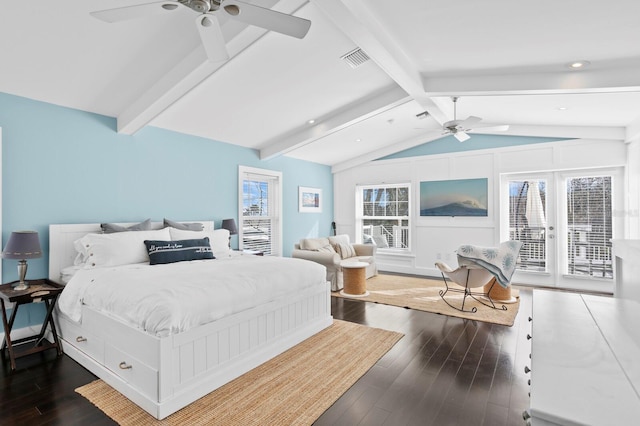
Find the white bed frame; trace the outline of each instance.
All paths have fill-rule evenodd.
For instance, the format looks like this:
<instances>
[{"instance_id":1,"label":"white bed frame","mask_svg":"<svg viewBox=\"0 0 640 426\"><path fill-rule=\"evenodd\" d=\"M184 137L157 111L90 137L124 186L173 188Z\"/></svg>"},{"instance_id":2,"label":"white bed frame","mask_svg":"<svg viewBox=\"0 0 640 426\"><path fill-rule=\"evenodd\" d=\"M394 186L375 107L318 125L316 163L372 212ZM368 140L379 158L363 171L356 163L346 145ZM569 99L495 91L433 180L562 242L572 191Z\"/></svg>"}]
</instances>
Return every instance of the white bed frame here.
<instances>
[{"instance_id":1,"label":"white bed frame","mask_svg":"<svg viewBox=\"0 0 640 426\"><path fill-rule=\"evenodd\" d=\"M324 289L309 289L230 316L182 333L160 338L132 328L123 322L83 306L81 325L58 312L56 318L64 352L155 417L161 419L299 343L332 324L330 308L330 288L328 283ZM49 278L59 282L61 269L72 264L75 257L73 241L91 232L101 232L99 224L49 225L50 239ZM200 221L213 230L213 222Z\"/></svg>"}]
</instances>

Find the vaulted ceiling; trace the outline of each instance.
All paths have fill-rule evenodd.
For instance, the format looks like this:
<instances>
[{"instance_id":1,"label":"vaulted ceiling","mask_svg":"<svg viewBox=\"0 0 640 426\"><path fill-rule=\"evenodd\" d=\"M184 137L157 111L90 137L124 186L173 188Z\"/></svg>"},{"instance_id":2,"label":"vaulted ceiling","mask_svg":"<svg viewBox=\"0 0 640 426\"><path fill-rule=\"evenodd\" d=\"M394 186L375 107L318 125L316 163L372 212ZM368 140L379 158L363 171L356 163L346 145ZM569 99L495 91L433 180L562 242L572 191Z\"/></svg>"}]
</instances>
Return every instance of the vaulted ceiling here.
<instances>
[{"instance_id":1,"label":"vaulted ceiling","mask_svg":"<svg viewBox=\"0 0 640 426\"><path fill-rule=\"evenodd\" d=\"M311 20L311 29L301 40L218 15L230 60L209 62L194 23L198 14L187 7L117 23L106 23L91 16L89 12L153 2L149 0L42 0L0 2L0 91L117 118L118 132L133 135L147 124L259 150L262 159L282 155L330 165L337 171L442 137L442 123L455 118L451 96L459 97L456 117L480 116L483 124L510 124L510 129L499 134L569 138L637 139L640 133L640 2L629 0L592 1L434 0L254 0L246 2ZM370 58L354 69L341 57L359 48ZM576 61L586 61L588 65L575 70L568 65Z\"/></svg>"}]
</instances>

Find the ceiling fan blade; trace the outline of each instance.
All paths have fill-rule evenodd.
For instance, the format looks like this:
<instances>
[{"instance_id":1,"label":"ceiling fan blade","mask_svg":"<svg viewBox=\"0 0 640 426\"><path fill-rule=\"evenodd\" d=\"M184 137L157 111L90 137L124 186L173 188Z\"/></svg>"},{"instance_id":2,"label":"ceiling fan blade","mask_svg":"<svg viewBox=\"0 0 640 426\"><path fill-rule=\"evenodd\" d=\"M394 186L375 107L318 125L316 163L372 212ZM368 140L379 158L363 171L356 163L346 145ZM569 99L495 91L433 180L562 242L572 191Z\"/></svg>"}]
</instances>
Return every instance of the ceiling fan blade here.
<instances>
[{"instance_id":1,"label":"ceiling fan blade","mask_svg":"<svg viewBox=\"0 0 640 426\"><path fill-rule=\"evenodd\" d=\"M460 142L463 142L471 138L470 137L467 133L466 133L463 131L458 131L452 135Z\"/></svg>"},{"instance_id":2,"label":"ceiling fan blade","mask_svg":"<svg viewBox=\"0 0 640 426\"><path fill-rule=\"evenodd\" d=\"M305 37L311 25L311 21L250 4L235 0L228 0L223 2L221 8L232 18L245 23L301 39Z\"/></svg>"},{"instance_id":3,"label":"ceiling fan blade","mask_svg":"<svg viewBox=\"0 0 640 426\"><path fill-rule=\"evenodd\" d=\"M178 7L180 3L168 0L160 1L132 6L110 9L99 11L90 12L90 15L105 22L111 23L135 19L149 16L155 14L161 14L170 12Z\"/></svg>"},{"instance_id":4,"label":"ceiling fan blade","mask_svg":"<svg viewBox=\"0 0 640 426\"><path fill-rule=\"evenodd\" d=\"M472 128L482 120L480 117L470 116L469 117L458 124L458 127L467 130L465 129L470 129Z\"/></svg>"},{"instance_id":5,"label":"ceiling fan blade","mask_svg":"<svg viewBox=\"0 0 640 426\"><path fill-rule=\"evenodd\" d=\"M202 43L208 58L212 62L222 62L228 60L229 58L225 43L219 23L215 15L208 13L197 16L196 23L201 39Z\"/></svg>"}]
</instances>

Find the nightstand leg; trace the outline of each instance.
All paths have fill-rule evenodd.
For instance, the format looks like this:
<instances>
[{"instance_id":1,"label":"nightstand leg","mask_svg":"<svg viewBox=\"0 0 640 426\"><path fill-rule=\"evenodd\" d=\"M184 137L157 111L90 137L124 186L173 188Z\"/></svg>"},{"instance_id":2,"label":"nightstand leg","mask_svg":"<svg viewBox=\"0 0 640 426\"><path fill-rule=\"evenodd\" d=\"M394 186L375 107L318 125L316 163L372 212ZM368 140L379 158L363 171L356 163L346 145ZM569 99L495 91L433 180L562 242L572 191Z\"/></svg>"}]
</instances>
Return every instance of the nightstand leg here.
<instances>
[{"instance_id":1,"label":"nightstand leg","mask_svg":"<svg viewBox=\"0 0 640 426\"><path fill-rule=\"evenodd\" d=\"M11 319L7 323L6 307L3 299L0 299L0 303L2 308L2 316L3 324L5 335L1 346L0 347L0 351L4 352L5 345L6 345L10 358L11 370L15 370L16 366L14 354L10 334L17 310L17 305L16 303L12 311Z\"/></svg>"},{"instance_id":2,"label":"nightstand leg","mask_svg":"<svg viewBox=\"0 0 640 426\"><path fill-rule=\"evenodd\" d=\"M51 301L45 299L44 301L47 307L47 314L43 323L39 338L41 340L43 340L46 329L48 323L50 325L51 331L57 351L58 355L62 355L62 348L58 338L54 320L52 315L55 304L58 297L59 296L55 296Z\"/></svg>"}]
</instances>

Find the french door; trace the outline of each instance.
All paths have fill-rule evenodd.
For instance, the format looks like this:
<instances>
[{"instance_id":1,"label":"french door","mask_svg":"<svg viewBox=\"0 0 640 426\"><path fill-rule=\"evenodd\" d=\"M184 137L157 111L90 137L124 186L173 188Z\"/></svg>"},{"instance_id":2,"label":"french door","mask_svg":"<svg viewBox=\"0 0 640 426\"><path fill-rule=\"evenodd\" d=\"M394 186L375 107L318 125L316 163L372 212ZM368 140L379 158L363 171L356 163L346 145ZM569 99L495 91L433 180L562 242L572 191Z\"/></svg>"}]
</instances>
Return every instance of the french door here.
<instances>
[{"instance_id":1,"label":"french door","mask_svg":"<svg viewBox=\"0 0 640 426\"><path fill-rule=\"evenodd\" d=\"M613 291L613 260L611 252L611 239L622 235L622 221L617 221L612 212L621 210L622 201L620 195L621 171L617 169L579 170L507 175L501 178L501 200L501 239L516 239L524 243L519 257L514 281L533 285L608 292Z\"/></svg>"}]
</instances>

